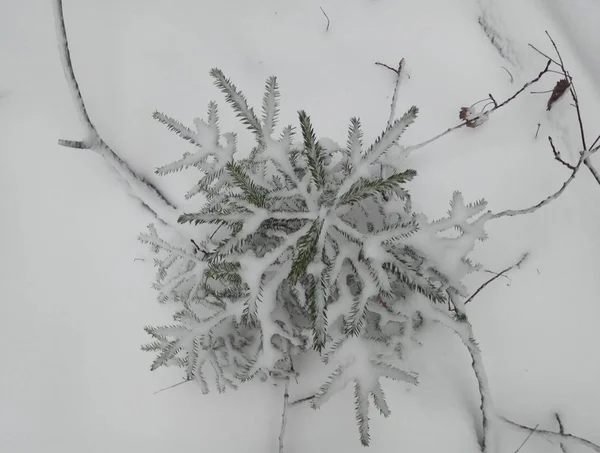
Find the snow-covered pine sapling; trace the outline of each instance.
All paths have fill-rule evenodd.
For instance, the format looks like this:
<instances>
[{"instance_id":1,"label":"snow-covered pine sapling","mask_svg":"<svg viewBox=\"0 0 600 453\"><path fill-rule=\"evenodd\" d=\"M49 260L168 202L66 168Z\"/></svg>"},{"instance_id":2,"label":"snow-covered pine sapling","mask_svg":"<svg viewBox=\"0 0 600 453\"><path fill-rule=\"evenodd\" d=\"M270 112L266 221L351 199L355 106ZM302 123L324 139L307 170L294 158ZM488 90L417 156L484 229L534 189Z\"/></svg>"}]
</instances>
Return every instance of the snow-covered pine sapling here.
<instances>
[{"instance_id":1,"label":"snow-covered pine sapling","mask_svg":"<svg viewBox=\"0 0 600 453\"><path fill-rule=\"evenodd\" d=\"M157 169L159 175L194 167L202 176L186 196L204 195L204 204L199 211L182 215L178 222L202 225L208 233L195 249L189 244L172 245L162 240L153 226L139 238L158 254L156 285L160 302L173 302L180 307L171 326L145 328L155 340L143 348L159 353L151 368L174 365L184 367L187 379L198 381L205 393L209 390L204 375L209 362L220 392L256 377L265 380L286 380L311 373L315 364L300 366L295 357L316 349L331 374L311 400L316 409L349 383L354 382L357 420L362 444L369 444L369 395L384 417L390 414L381 385L380 377L417 384L415 375L400 368L403 350L427 319L422 315L435 305L444 310L448 291L466 295L460 279L477 267L466 259L476 240L484 239L483 226L488 215L478 216L486 206L483 201L467 206L456 192L448 218L429 223L424 215L413 213L406 185L417 173L402 166L406 151L397 143L406 128L417 118L417 107L410 108L401 118L391 122L371 146L363 146L361 120L352 118L350 124L345 148L328 139L318 139L308 113L299 111L299 141L294 128L288 125L275 135L279 110L279 90L275 76L267 80L260 119L231 81L217 68L210 73L243 124L253 133L257 145L242 158L236 155L236 135L219 131L217 105L210 102L207 122L196 118L194 130L157 111L153 116L193 146L181 159ZM452 238L442 233L458 228Z\"/></svg>"}]
</instances>

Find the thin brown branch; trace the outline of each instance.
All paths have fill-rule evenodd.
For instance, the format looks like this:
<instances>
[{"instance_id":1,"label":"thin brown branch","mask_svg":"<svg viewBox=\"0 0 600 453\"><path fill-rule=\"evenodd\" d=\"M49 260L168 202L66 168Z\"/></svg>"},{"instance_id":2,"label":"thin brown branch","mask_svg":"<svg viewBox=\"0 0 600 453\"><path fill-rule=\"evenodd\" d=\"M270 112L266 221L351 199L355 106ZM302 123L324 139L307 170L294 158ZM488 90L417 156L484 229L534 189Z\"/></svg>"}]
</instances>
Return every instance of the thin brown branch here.
<instances>
[{"instance_id":1,"label":"thin brown branch","mask_svg":"<svg viewBox=\"0 0 600 453\"><path fill-rule=\"evenodd\" d=\"M531 44L529 44L530 47L550 61L558 66L560 66L560 64L550 57L541 51Z\"/></svg>"},{"instance_id":2,"label":"thin brown branch","mask_svg":"<svg viewBox=\"0 0 600 453\"><path fill-rule=\"evenodd\" d=\"M375 62L375 65L379 65L388 69L392 71L398 75L399 73L398 69L396 69L386 64L379 62Z\"/></svg>"},{"instance_id":3,"label":"thin brown branch","mask_svg":"<svg viewBox=\"0 0 600 453\"><path fill-rule=\"evenodd\" d=\"M525 253L519 260L518 262L501 271L501 272L495 275L480 286L464 303L466 306L470 302L486 287L491 283L505 274L511 271L512 269L520 267L522 263L526 260L530 253Z\"/></svg>"},{"instance_id":4,"label":"thin brown branch","mask_svg":"<svg viewBox=\"0 0 600 453\"><path fill-rule=\"evenodd\" d=\"M161 389L154 392L154 394L157 394L162 392L176 387L191 381L194 379L187 379L180 382L167 387Z\"/></svg>"},{"instance_id":5,"label":"thin brown branch","mask_svg":"<svg viewBox=\"0 0 600 453\"><path fill-rule=\"evenodd\" d=\"M91 149L92 147L88 142L84 141L79 141L69 140L59 139L58 142L59 145L65 147L77 149Z\"/></svg>"},{"instance_id":6,"label":"thin brown branch","mask_svg":"<svg viewBox=\"0 0 600 453\"><path fill-rule=\"evenodd\" d=\"M579 127L582 147L585 151L590 150L595 146L593 145L589 148L587 147L584 126L583 120L580 108L579 100L575 85L572 78L565 65L560 52L556 43L547 30L545 32L552 44L559 59L560 64L553 60L553 62L559 66L564 76L571 82L569 87L570 93L575 105ZM600 172L596 169L588 158L585 157L584 164L589 170L596 181L600 185Z\"/></svg>"},{"instance_id":7,"label":"thin brown branch","mask_svg":"<svg viewBox=\"0 0 600 453\"><path fill-rule=\"evenodd\" d=\"M472 359L472 368L478 383L478 388L481 402L480 409L482 420L482 435L480 441L480 445L482 453L487 453L493 448L492 444L495 430L494 424L495 416L494 405L491 396L491 392L485 368L483 364L482 354L475 341L474 330L466 312L465 305L458 296L447 290L449 299L455 308L457 316L457 322L464 328L458 328L454 329L461 339L464 345L467 349Z\"/></svg>"},{"instance_id":8,"label":"thin brown branch","mask_svg":"<svg viewBox=\"0 0 600 453\"><path fill-rule=\"evenodd\" d=\"M590 149L593 149L598 142L600 141L600 135L598 135L598 136L590 146Z\"/></svg>"},{"instance_id":9,"label":"thin brown branch","mask_svg":"<svg viewBox=\"0 0 600 453\"><path fill-rule=\"evenodd\" d=\"M534 427L534 428L527 436L521 445L516 449L514 453L518 453L521 449L527 442L535 432L539 426L539 424Z\"/></svg>"},{"instance_id":10,"label":"thin brown branch","mask_svg":"<svg viewBox=\"0 0 600 453\"><path fill-rule=\"evenodd\" d=\"M498 418L513 427L528 432L532 432L536 435L551 441L562 443L566 446L575 447L583 446L600 453L600 446L586 439L570 434L553 432L553 431L536 429L525 426L512 421L504 417L500 416Z\"/></svg>"},{"instance_id":11,"label":"thin brown branch","mask_svg":"<svg viewBox=\"0 0 600 453\"><path fill-rule=\"evenodd\" d=\"M294 406L309 402L313 400L316 396L317 395L312 395L307 397L301 398L290 403L291 406Z\"/></svg>"},{"instance_id":12,"label":"thin brown branch","mask_svg":"<svg viewBox=\"0 0 600 453\"><path fill-rule=\"evenodd\" d=\"M404 63L405 61L403 57L399 63L398 68L396 72L397 73L396 82L392 98L390 109L390 114L388 119L387 126L389 129L392 125L396 114L396 110L398 99L399 90L404 67Z\"/></svg>"},{"instance_id":13,"label":"thin brown branch","mask_svg":"<svg viewBox=\"0 0 600 453\"><path fill-rule=\"evenodd\" d=\"M522 93L530 86L536 83L548 72L551 62L550 58L544 69L533 79L523 85L523 87L516 92L510 97L501 103L499 104L494 101L495 105L493 108L483 114L484 115L488 116L497 110L505 106L512 101ZM465 121L455 126L450 128L439 134L419 144L406 147L405 152L412 152L426 146L448 134L456 130L469 125L472 120L470 121ZM396 70L386 65L379 63L375 63L386 67L396 72Z\"/></svg>"},{"instance_id":14,"label":"thin brown branch","mask_svg":"<svg viewBox=\"0 0 600 453\"><path fill-rule=\"evenodd\" d=\"M321 10L327 20L326 32L327 31L328 31L330 27L330 20L328 16L322 7L320 7Z\"/></svg>"},{"instance_id":15,"label":"thin brown branch","mask_svg":"<svg viewBox=\"0 0 600 453\"><path fill-rule=\"evenodd\" d=\"M512 84L514 82L514 78L510 71L505 67L502 66L501 68L503 69L509 74L510 78L510 83Z\"/></svg>"},{"instance_id":16,"label":"thin brown branch","mask_svg":"<svg viewBox=\"0 0 600 453\"><path fill-rule=\"evenodd\" d=\"M537 139L538 135L541 125L541 123L539 123L538 122L537 127L534 139Z\"/></svg>"},{"instance_id":17,"label":"thin brown branch","mask_svg":"<svg viewBox=\"0 0 600 453\"><path fill-rule=\"evenodd\" d=\"M289 386L290 382L288 377L286 380L284 391L284 401L282 417L281 427L279 439L279 453L284 453L284 439L285 431L287 423L287 414L289 398Z\"/></svg>"},{"instance_id":18,"label":"thin brown branch","mask_svg":"<svg viewBox=\"0 0 600 453\"><path fill-rule=\"evenodd\" d=\"M554 156L555 159L563 165L570 169L572 171L576 170L574 169L576 168L572 165L563 160L560 156L560 154L556 149L552 139L549 135L548 139L552 149Z\"/></svg>"},{"instance_id":19,"label":"thin brown branch","mask_svg":"<svg viewBox=\"0 0 600 453\"><path fill-rule=\"evenodd\" d=\"M565 434L564 427L562 423L561 419L558 413L556 413L555 416L559 426L559 432L562 436L563 435ZM564 453L568 453L566 448L564 444L561 441L560 445L561 451Z\"/></svg>"},{"instance_id":20,"label":"thin brown branch","mask_svg":"<svg viewBox=\"0 0 600 453\"><path fill-rule=\"evenodd\" d=\"M570 176L563 184L559 190L546 198L535 205L525 209L517 210L507 210L492 215L491 218L495 219L507 216L514 216L533 213L538 209L548 204L559 197L573 181L584 161L589 154L588 152L582 152L577 164L573 169Z\"/></svg>"},{"instance_id":21,"label":"thin brown branch","mask_svg":"<svg viewBox=\"0 0 600 453\"><path fill-rule=\"evenodd\" d=\"M548 72L551 61L548 61L544 69L539 73L537 77L526 83L525 83L523 87L519 90L512 96L496 107L492 110L496 110L504 106L513 100L530 86L536 83Z\"/></svg>"}]
</instances>

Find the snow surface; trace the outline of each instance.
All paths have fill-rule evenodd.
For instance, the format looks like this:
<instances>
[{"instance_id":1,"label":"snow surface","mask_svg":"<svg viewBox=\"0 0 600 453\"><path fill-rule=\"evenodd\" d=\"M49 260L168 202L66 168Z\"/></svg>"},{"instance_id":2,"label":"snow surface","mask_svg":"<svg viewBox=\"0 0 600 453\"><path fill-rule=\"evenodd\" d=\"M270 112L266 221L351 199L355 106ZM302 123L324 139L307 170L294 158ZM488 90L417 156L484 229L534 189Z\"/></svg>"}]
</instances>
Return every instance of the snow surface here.
<instances>
[{"instance_id":1,"label":"snow surface","mask_svg":"<svg viewBox=\"0 0 600 453\"><path fill-rule=\"evenodd\" d=\"M0 451L11 453L179 451L259 452L276 451L283 389L257 383L242 386L238 392L203 396L193 383L152 394L181 379L177 369L148 373L152 357L138 349L147 339L142 326L167 323L170 310L156 303L147 251L135 238L152 219L100 157L88 151L60 148L56 140L83 138L63 77L56 45L50 1L34 0L7 3L0 18L0 153L1 271L0 338L6 346L0 370ZM180 158L187 144L150 117L156 108L190 126L214 98L220 105L222 131L241 130L207 74L211 67L221 67L258 109L266 77L277 74L282 95L281 124L296 123L296 110L306 109L318 133L344 144L350 116L361 116L367 144L379 134L387 121L395 80L391 72L374 64L375 60L394 66L405 57L407 77L400 86L397 117L416 104L421 112L401 142L416 144L457 123L459 109L491 94L503 100L542 69L545 63L526 43L551 52L544 30L552 32L577 83L590 140L600 133L599 1L589 0L393 0L215 1L65 0L64 4L75 69L92 118L104 139L135 169L150 179L184 210L192 210L198 201L184 199L185 191L195 182L193 172L157 178L152 169ZM552 413L560 411L567 430L600 444L600 370L597 287L600 264L600 189L585 168L562 197L533 215L489 221L489 240L476 246L475 258L495 272L515 263L526 250L532 255L523 267L491 285L467 307L482 352L498 412L519 422L557 430ZM486 197L492 211L528 207L559 188L569 172L553 159L545 137L551 134L566 160L577 159L579 133L568 101L546 113L546 96L524 94L477 129L464 128L412 154L408 163L420 173L410 184L415 209L432 219L444 215L453 191L460 190L468 201ZM384 384L392 416L387 419L371 414L371 451L476 452L479 401L468 355L457 336L436 326L403 368L419 372L419 387L409 388L391 381ZM354 421L352 388L348 388L316 412L300 405L290 408L286 437L286 452L362 451ZM505 51L514 63L504 60L477 24L482 8L493 27L503 33ZM501 426L498 452L514 451L524 439L523 434ZM319 380L291 385L291 400L313 393ZM521 452L559 451L545 440L532 438ZM488 276L484 273L465 282L474 290ZM551 89L557 79L546 78L535 89ZM250 133L240 134L240 149L252 142ZM319 6L331 19L329 31ZM513 84L502 65L514 75ZM533 139L539 122L540 138Z\"/></svg>"}]
</instances>

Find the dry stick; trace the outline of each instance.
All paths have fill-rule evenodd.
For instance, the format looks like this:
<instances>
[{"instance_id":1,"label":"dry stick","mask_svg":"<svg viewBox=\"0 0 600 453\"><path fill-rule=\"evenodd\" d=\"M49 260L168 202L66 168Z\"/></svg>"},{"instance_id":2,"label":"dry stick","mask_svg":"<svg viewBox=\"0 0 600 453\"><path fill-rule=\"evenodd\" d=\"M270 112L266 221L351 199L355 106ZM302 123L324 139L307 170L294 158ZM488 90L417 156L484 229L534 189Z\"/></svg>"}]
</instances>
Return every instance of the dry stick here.
<instances>
[{"instance_id":1,"label":"dry stick","mask_svg":"<svg viewBox=\"0 0 600 453\"><path fill-rule=\"evenodd\" d=\"M569 87L570 93L575 104L580 132L582 146L584 151L589 150L586 144L586 140L583 121L582 117L577 93L572 78L567 70L558 47L548 31L545 31L553 46L560 62L559 66L563 72L563 74L570 82ZM590 161L586 156L584 163L598 183L600 184L600 174Z\"/></svg>"},{"instance_id":2,"label":"dry stick","mask_svg":"<svg viewBox=\"0 0 600 453\"><path fill-rule=\"evenodd\" d=\"M480 394L482 399L482 403L481 407L483 416L489 420L491 416L490 408L486 412L486 403L491 407L491 401L486 401L485 396L490 394L480 352L474 342L473 331L472 327L466 315L464 304L461 303L460 299L454 299L449 292L448 294L454 305L462 323L467 326L467 334L461 329L454 327L457 322L450 318L447 314L435 309L429 311L433 315L433 319L448 327L457 333L471 354L473 361L472 365L479 383ZM512 421L502 416L496 414L494 418L499 419L512 426L540 436L550 441L554 440L571 446L584 446L600 453L600 446L586 439L569 434L565 434L563 430L559 433L534 428L530 428Z\"/></svg>"},{"instance_id":3,"label":"dry stick","mask_svg":"<svg viewBox=\"0 0 600 453\"><path fill-rule=\"evenodd\" d=\"M480 286L464 303L466 305L474 299L477 295L480 292L491 283L502 276L510 271L515 268L520 268L521 264L526 260L530 253L524 253L517 263L514 264L495 275Z\"/></svg>"},{"instance_id":4,"label":"dry stick","mask_svg":"<svg viewBox=\"0 0 600 453\"><path fill-rule=\"evenodd\" d=\"M316 397L316 395L312 395L307 397L301 398L290 403L291 406L294 406L311 401Z\"/></svg>"},{"instance_id":5,"label":"dry stick","mask_svg":"<svg viewBox=\"0 0 600 453\"><path fill-rule=\"evenodd\" d=\"M482 437L480 444L482 453L486 453L492 449L494 429L494 424L495 412L493 402L491 398L491 390L489 385L486 371L484 366L481 352L476 343L474 337L474 331L466 312L464 303L458 297L454 298L451 292L447 291L448 296L455 308L459 320L458 323L465 329L452 328L459 336L470 354L472 361L472 368L478 383L478 388L481 401L480 409L482 417Z\"/></svg>"},{"instance_id":6,"label":"dry stick","mask_svg":"<svg viewBox=\"0 0 600 453\"><path fill-rule=\"evenodd\" d=\"M283 409L281 427L279 439L279 453L284 453L284 438L285 430L287 423L287 413L289 397L289 377L286 381L284 392L284 405Z\"/></svg>"},{"instance_id":7,"label":"dry stick","mask_svg":"<svg viewBox=\"0 0 600 453\"><path fill-rule=\"evenodd\" d=\"M560 189L555 193L549 196L535 205L526 209L516 210L506 210L492 215L490 219L495 219L507 216L515 216L525 214L530 214L534 212L538 209L548 204L559 197L571 183L574 179L585 159L590 153L586 152L582 152L577 164L573 169L569 178L565 181Z\"/></svg>"},{"instance_id":8,"label":"dry stick","mask_svg":"<svg viewBox=\"0 0 600 453\"><path fill-rule=\"evenodd\" d=\"M321 10L325 17L326 17L327 21L326 31L328 31L330 26L330 20L328 16L322 7L320 7Z\"/></svg>"},{"instance_id":9,"label":"dry stick","mask_svg":"<svg viewBox=\"0 0 600 453\"><path fill-rule=\"evenodd\" d=\"M563 435L565 434L564 429L562 422L558 413L557 414L556 412L555 417L557 420L559 427L559 433ZM562 442L560 443L560 447L563 453L568 453L566 448Z\"/></svg>"},{"instance_id":10,"label":"dry stick","mask_svg":"<svg viewBox=\"0 0 600 453\"><path fill-rule=\"evenodd\" d=\"M379 65L388 69L394 72L394 73L398 74L398 69L396 69L386 64L379 62L375 62L375 65Z\"/></svg>"},{"instance_id":11,"label":"dry stick","mask_svg":"<svg viewBox=\"0 0 600 453\"><path fill-rule=\"evenodd\" d=\"M511 79L510 81L511 85L514 81L513 75L511 73L507 68L502 66L501 68L505 70L509 75Z\"/></svg>"},{"instance_id":12,"label":"dry stick","mask_svg":"<svg viewBox=\"0 0 600 453\"><path fill-rule=\"evenodd\" d=\"M590 148L594 148L594 147L600 140L600 135L598 135L598 136L594 141L590 147Z\"/></svg>"},{"instance_id":13,"label":"dry stick","mask_svg":"<svg viewBox=\"0 0 600 453\"><path fill-rule=\"evenodd\" d=\"M126 162L122 159L103 141L91 120L84 102L79 85L74 72L68 41L64 17L63 4L62 0L54 0L54 9L55 21L60 53L66 80L80 118L86 131L87 138L81 141L67 140L62 139L57 142L62 146L80 149L91 149L102 155L128 185L131 194L136 198L160 220L169 225L177 224L178 215L175 206L166 199L155 187L133 171Z\"/></svg>"},{"instance_id":14,"label":"dry stick","mask_svg":"<svg viewBox=\"0 0 600 453\"><path fill-rule=\"evenodd\" d=\"M498 418L508 424L523 431L532 432L536 435L544 438L550 441L554 441L562 443L566 446L575 447L583 446L591 449L599 453L600 453L600 446L588 440L571 434L559 433L547 430L541 430L528 427L509 420L505 417L499 416Z\"/></svg>"},{"instance_id":15,"label":"dry stick","mask_svg":"<svg viewBox=\"0 0 600 453\"><path fill-rule=\"evenodd\" d=\"M560 154L556 149L552 139L549 135L548 139L552 149L555 159L563 165L573 171L575 168L574 166L570 164L563 160L560 156Z\"/></svg>"},{"instance_id":16,"label":"dry stick","mask_svg":"<svg viewBox=\"0 0 600 453\"><path fill-rule=\"evenodd\" d=\"M397 75L396 82L394 90L391 104L390 109L390 113L389 118L387 124L387 128L390 128L392 126L396 113L396 109L400 84L405 62L404 58L402 58L399 63L397 71L396 70Z\"/></svg>"},{"instance_id":17,"label":"dry stick","mask_svg":"<svg viewBox=\"0 0 600 453\"><path fill-rule=\"evenodd\" d=\"M529 433L523 442L517 449L514 453L518 453L521 449L527 442L531 437L537 429L539 426L539 424L534 427L534 430Z\"/></svg>"},{"instance_id":18,"label":"dry stick","mask_svg":"<svg viewBox=\"0 0 600 453\"><path fill-rule=\"evenodd\" d=\"M551 61L549 60L544 69L532 80L524 84L524 86L507 99L501 103L496 105L491 109L484 114L489 115L495 111L503 107L513 100L523 92L530 86L536 83L548 72ZM424 147L433 142L454 131L463 127L467 126L469 122L466 121L450 128L434 137L416 145L409 146L405 148L405 152L411 152Z\"/></svg>"},{"instance_id":19,"label":"dry stick","mask_svg":"<svg viewBox=\"0 0 600 453\"><path fill-rule=\"evenodd\" d=\"M161 389L154 392L154 394L157 394L166 390L168 390L176 387L191 381L194 379L187 379L180 382L167 387Z\"/></svg>"},{"instance_id":20,"label":"dry stick","mask_svg":"<svg viewBox=\"0 0 600 453\"><path fill-rule=\"evenodd\" d=\"M538 123L537 126L536 133L534 139L537 139L540 128L541 127L541 123Z\"/></svg>"}]
</instances>

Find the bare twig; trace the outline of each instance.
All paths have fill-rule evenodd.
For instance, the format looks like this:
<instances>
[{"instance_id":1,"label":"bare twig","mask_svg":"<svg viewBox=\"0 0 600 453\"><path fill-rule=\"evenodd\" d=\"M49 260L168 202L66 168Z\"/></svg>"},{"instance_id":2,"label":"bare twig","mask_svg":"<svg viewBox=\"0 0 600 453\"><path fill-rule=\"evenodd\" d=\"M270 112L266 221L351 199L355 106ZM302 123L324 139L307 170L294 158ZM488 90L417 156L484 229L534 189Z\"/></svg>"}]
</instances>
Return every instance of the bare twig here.
<instances>
[{"instance_id":1,"label":"bare twig","mask_svg":"<svg viewBox=\"0 0 600 453\"><path fill-rule=\"evenodd\" d=\"M375 62L375 65L379 65L388 69L392 71L398 75L399 73L398 69L392 67L386 64L379 62Z\"/></svg>"},{"instance_id":2,"label":"bare twig","mask_svg":"<svg viewBox=\"0 0 600 453\"><path fill-rule=\"evenodd\" d=\"M480 286L463 304L466 305L474 299L477 295L480 292L491 283L505 274L511 271L512 269L520 267L522 263L526 260L530 253L525 253L519 260L518 262L510 266L499 273L495 275Z\"/></svg>"},{"instance_id":3,"label":"bare twig","mask_svg":"<svg viewBox=\"0 0 600 453\"><path fill-rule=\"evenodd\" d=\"M291 406L294 406L309 402L313 400L316 396L317 395L312 395L307 397L301 398L290 403Z\"/></svg>"},{"instance_id":4,"label":"bare twig","mask_svg":"<svg viewBox=\"0 0 600 453\"><path fill-rule=\"evenodd\" d=\"M565 434L564 427L562 423L561 419L558 413L557 414L556 412L555 417L557 420L559 427L559 432L562 436L563 435ZM564 444L561 441L560 445L561 451L564 453L568 453L566 448Z\"/></svg>"},{"instance_id":5,"label":"bare twig","mask_svg":"<svg viewBox=\"0 0 600 453\"><path fill-rule=\"evenodd\" d=\"M326 31L328 31L330 26L330 20L328 16L322 7L320 7L321 10L325 17L326 17L327 21Z\"/></svg>"},{"instance_id":6,"label":"bare twig","mask_svg":"<svg viewBox=\"0 0 600 453\"><path fill-rule=\"evenodd\" d=\"M540 91L531 91L530 94L542 94L551 93L555 90L551 89L550 90Z\"/></svg>"},{"instance_id":7,"label":"bare twig","mask_svg":"<svg viewBox=\"0 0 600 453\"><path fill-rule=\"evenodd\" d=\"M175 384L161 389L153 393L156 394L157 394L169 389L171 389L186 383L191 381L194 379L187 379Z\"/></svg>"},{"instance_id":8,"label":"bare twig","mask_svg":"<svg viewBox=\"0 0 600 453\"><path fill-rule=\"evenodd\" d=\"M113 167L129 187L130 193L146 207L160 220L170 225L177 225L178 214L174 205L168 201L158 189L133 171L126 162L122 159L103 141L91 120L84 102L78 82L75 75L70 52L64 17L63 4L62 0L54 0L53 4L54 10L56 29L58 39L60 54L67 83L80 119L86 131L86 138L80 141L68 140L58 140L59 145L80 149L92 149L105 158L108 163Z\"/></svg>"},{"instance_id":9,"label":"bare twig","mask_svg":"<svg viewBox=\"0 0 600 453\"><path fill-rule=\"evenodd\" d=\"M548 204L559 197L573 181L586 157L591 154L588 152L581 152L577 165L573 169L570 176L563 184L559 190L533 206L529 208L518 210L507 210L492 215L491 218L494 219L509 216L514 216L533 213L538 209Z\"/></svg>"},{"instance_id":10,"label":"bare twig","mask_svg":"<svg viewBox=\"0 0 600 453\"><path fill-rule=\"evenodd\" d=\"M289 383L290 385L289 378L286 381L284 391L284 401L282 417L281 427L279 439L279 453L284 453L284 439L285 431L287 423L287 413L289 397Z\"/></svg>"},{"instance_id":11,"label":"bare twig","mask_svg":"<svg viewBox=\"0 0 600 453\"><path fill-rule=\"evenodd\" d=\"M498 104L495 99L492 95L491 93L487 95L489 96L489 98L492 102L494 105L495 108L496 106L497 108Z\"/></svg>"},{"instance_id":12,"label":"bare twig","mask_svg":"<svg viewBox=\"0 0 600 453\"><path fill-rule=\"evenodd\" d=\"M550 441L554 441L562 443L566 446L576 447L583 446L591 449L599 453L600 453L600 446L586 439L569 434L553 432L553 431L536 429L525 426L512 421L499 415L499 419L512 426L523 431L532 432L536 435L544 438Z\"/></svg>"},{"instance_id":13,"label":"bare twig","mask_svg":"<svg viewBox=\"0 0 600 453\"><path fill-rule=\"evenodd\" d=\"M514 81L513 75L511 73L507 68L502 66L502 70L503 69L509 74L510 78L510 83L512 84Z\"/></svg>"},{"instance_id":14,"label":"bare twig","mask_svg":"<svg viewBox=\"0 0 600 453\"><path fill-rule=\"evenodd\" d=\"M518 453L521 449L527 442L537 429L539 426L539 424L534 427L534 428L527 436L520 446L516 449L514 453Z\"/></svg>"},{"instance_id":15,"label":"bare twig","mask_svg":"<svg viewBox=\"0 0 600 453\"><path fill-rule=\"evenodd\" d=\"M550 61L558 66L560 66L560 64L558 63L553 59L541 51L531 44L529 44L530 47Z\"/></svg>"},{"instance_id":16,"label":"bare twig","mask_svg":"<svg viewBox=\"0 0 600 453\"><path fill-rule=\"evenodd\" d=\"M91 149L91 144L85 141L78 141L70 140L59 139L58 144L62 146L77 149Z\"/></svg>"},{"instance_id":17,"label":"bare twig","mask_svg":"<svg viewBox=\"0 0 600 453\"><path fill-rule=\"evenodd\" d=\"M500 104L496 103L494 107L485 113L485 115L489 115L508 104L518 96L530 86L536 83L548 72L551 61L549 60L543 70L533 79L523 85L523 87L516 92L510 97L501 103ZM455 126L450 128L434 137L416 145L409 146L405 148L405 152L412 152L422 148L450 133L465 126L469 125L469 121L465 121ZM380 63L383 66L387 66ZM388 67L390 69L395 70Z\"/></svg>"},{"instance_id":18,"label":"bare twig","mask_svg":"<svg viewBox=\"0 0 600 453\"><path fill-rule=\"evenodd\" d=\"M472 361L472 368L478 383L478 387L481 401L480 409L482 418L482 436L480 440L480 444L482 453L487 453L492 449L494 430L494 424L495 414L493 402L491 398L491 392L481 353L475 341L473 328L466 312L465 305L458 296L453 294L451 291L447 291L448 296L455 308L459 324L464 328L455 328L445 323L457 333L470 354Z\"/></svg>"},{"instance_id":19,"label":"bare twig","mask_svg":"<svg viewBox=\"0 0 600 453\"><path fill-rule=\"evenodd\" d=\"M388 129L392 126L396 113L396 109L398 98L399 89L403 72L404 66L404 58L402 58L399 63L397 71L396 70L397 75L396 82L391 103L390 110L390 114L387 125Z\"/></svg>"},{"instance_id":20,"label":"bare twig","mask_svg":"<svg viewBox=\"0 0 600 453\"><path fill-rule=\"evenodd\" d=\"M541 123L538 123L537 126L536 133L534 139L537 139L540 128L541 127Z\"/></svg>"},{"instance_id":21,"label":"bare twig","mask_svg":"<svg viewBox=\"0 0 600 453\"><path fill-rule=\"evenodd\" d=\"M579 127L582 146L583 150L586 151L594 147L587 148L584 126L580 108L579 99L571 76L566 68L560 52L554 40L547 30L545 32L552 44L558 57L560 64L553 60L552 61L559 66L563 74L570 82L569 87L570 93L575 105ZM600 174L596 168L592 164L590 160L586 157L583 162L590 171L597 182L600 184Z\"/></svg>"},{"instance_id":22,"label":"bare twig","mask_svg":"<svg viewBox=\"0 0 600 453\"><path fill-rule=\"evenodd\" d=\"M507 104L513 100L530 86L539 81L543 76L545 74L548 72L551 61L548 61L545 68L539 73L537 77L530 81L524 84L525 85L512 96L499 105L493 110L495 110L502 107Z\"/></svg>"},{"instance_id":23,"label":"bare twig","mask_svg":"<svg viewBox=\"0 0 600 453\"><path fill-rule=\"evenodd\" d=\"M554 156L555 159L563 165L570 169L572 172L576 168L572 165L563 160L560 156L560 154L556 149L552 139L549 135L548 139L552 149Z\"/></svg>"},{"instance_id":24,"label":"bare twig","mask_svg":"<svg viewBox=\"0 0 600 453\"><path fill-rule=\"evenodd\" d=\"M596 144L600 141L600 135L598 135L598 136L590 146L590 149L593 149Z\"/></svg>"}]
</instances>

